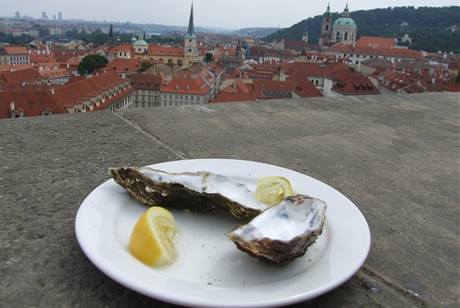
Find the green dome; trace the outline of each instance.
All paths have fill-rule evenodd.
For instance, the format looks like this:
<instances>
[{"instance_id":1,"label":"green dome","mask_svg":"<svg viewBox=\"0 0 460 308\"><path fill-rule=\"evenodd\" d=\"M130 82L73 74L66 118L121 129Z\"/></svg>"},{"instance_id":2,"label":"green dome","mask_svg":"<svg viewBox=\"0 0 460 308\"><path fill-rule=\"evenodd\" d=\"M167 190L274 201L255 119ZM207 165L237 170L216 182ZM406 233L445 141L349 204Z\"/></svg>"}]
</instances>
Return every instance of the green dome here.
<instances>
[{"instance_id":1,"label":"green dome","mask_svg":"<svg viewBox=\"0 0 460 308\"><path fill-rule=\"evenodd\" d=\"M340 17L334 22L334 26L345 26L354 27L356 28L357 26L355 22L352 18L346 17Z\"/></svg>"},{"instance_id":2,"label":"green dome","mask_svg":"<svg viewBox=\"0 0 460 308\"><path fill-rule=\"evenodd\" d=\"M134 42L134 45L139 46L148 46L148 43L144 40L138 40Z\"/></svg>"}]
</instances>

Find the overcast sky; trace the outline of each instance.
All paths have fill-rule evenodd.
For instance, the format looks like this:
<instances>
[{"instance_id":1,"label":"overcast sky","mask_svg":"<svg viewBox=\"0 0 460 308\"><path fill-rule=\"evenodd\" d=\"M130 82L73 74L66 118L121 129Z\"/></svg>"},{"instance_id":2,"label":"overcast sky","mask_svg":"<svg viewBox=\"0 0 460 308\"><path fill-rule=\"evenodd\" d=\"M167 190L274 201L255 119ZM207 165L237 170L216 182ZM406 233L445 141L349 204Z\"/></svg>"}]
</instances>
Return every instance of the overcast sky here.
<instances>
[{"instance_id":1,"label":"overcast sky","mask_svg":"<svg viewBox=\"0 0 460 308\"><path fill-rule=\"evenodd\" d=\"M23 15L28 15L34 17L39 17L42 11L47 12L49 18L61 10L66 18L74 18L92 20L125 21L186 26L192 0L54 0L15 0L11 1L1 0L0 16L13 16L15 11L19 11ZM306 18L320 14L325 11L328 0L194 0L195 12L195 25L199 26L231 28L256 27L288 27ZM350 10L381 8L396 6L444 6L459 5L459 0L381 0L377 1L363 0L348 0ZM331 0L331 11L342 11L347 1L343 0Z\"/></svg>"}]
</instances>

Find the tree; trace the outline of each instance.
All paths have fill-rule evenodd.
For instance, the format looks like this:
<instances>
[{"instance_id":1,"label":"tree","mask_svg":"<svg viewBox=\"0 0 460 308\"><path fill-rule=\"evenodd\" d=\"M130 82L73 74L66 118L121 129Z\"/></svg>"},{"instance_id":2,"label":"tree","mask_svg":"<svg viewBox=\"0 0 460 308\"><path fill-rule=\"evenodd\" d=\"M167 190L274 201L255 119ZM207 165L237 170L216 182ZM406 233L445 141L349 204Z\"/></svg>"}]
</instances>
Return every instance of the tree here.
<instances>
[{"instance_id":1,"label":"tree","mask_svg":"<svg viewBox=\"0 0 460 308\"><path fill-rule=\"evenodd\" d=\"M144 72L150 68L151 66L152 68L152 63L148 61L143 61L141 64L141 65L138 71L140 72Z\"/></svg>"},{"instance_id":2,"label":"tree","mask_svg":"<svg viewBox=\"0 0 460 308\"><path fill-rule=\"evenodd\" d=\"M208 63L212 62L214 58L213 59L213 54L208 52L208 53L205 54L205 59L203 60L207 63Z\"/></svg>"},{"instance_id":3,"label":"tree","mask_svg":"<svg viewBox=\"0 0 460 308\"><path fill-rule=\"evenodd\" d=\"M85 56L80 63L78 67L78 71L79 75L84 75L91 74L97 69L105 67L107 65L108 61L106 57L99 55L88 55L90 56Z\"/></svg>"}]
</instances>

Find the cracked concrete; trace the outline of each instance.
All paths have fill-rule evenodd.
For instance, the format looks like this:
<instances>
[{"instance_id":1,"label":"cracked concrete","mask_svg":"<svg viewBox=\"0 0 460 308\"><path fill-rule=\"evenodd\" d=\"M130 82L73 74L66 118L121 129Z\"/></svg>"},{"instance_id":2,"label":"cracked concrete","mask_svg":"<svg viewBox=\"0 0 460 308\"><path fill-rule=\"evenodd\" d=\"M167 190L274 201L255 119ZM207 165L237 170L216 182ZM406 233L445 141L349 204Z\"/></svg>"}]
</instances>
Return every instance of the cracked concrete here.
<instances>
[{"instance_id":1,"label":"cracked concrete","mask_svg":"<svg viewBox=\"0 0 460 308\"><path fill-rule=\"evenodd\" d=\"M76 212L84 197L107 178L107 167L125 165L143 165L186 158L233 158L260 161L282 166L310 175L335 187L355 202L366 217L372 231L372 246L369 258L360 272L339 288L310 302L299 304L293 307L425 307L458 307L460 292L460 220L460 96L452 92L406 96L348 97L240 104L209 105L204 108L175 107L131 110L117 114L106 112L0 121L0 276L0 306L38 307L67 306L85 307L114 306L143 306L172 307L123 288L99 272L82 254L75 239L73 225Z\"/></svg>"}]
</instances>

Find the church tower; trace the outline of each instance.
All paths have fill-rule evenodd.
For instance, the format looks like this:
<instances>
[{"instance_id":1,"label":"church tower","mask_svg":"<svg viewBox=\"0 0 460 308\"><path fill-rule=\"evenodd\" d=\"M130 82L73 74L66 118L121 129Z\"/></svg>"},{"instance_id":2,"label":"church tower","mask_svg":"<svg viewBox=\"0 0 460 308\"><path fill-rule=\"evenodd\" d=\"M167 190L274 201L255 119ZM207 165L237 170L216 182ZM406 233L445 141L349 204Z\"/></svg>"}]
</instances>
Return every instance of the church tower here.
<instances>
[{"instance_id":1,"label":"church tower","mask_svg":"<svg viewBox=\"0 0 460 308\"><path fill-rule=\"evenodd\" d=\"M354 20L351 18L350 13L348 7L348 3L340 17L335 21L333 27L332 32L331 43L341 43L345 45L350 45L354 46L356 42L356 38L358 27Z\"/></svg>"},{"instance_id":2,"label":"church tower","mask_svg":"<svg viewBox=\"0 0 460 308\"><path fill-rule=\"evenodd\" d=\"M325 47L330 46L331 37L332 29L332 19L330 11L330 4L328 3L327 9L323 16L319 41L319 45L321 48Z\"/></svg>"},{"instance_id":3,"label":"church tower","mask_svg":"<svg viewBox=\"0 0 460 308\"><path fill-rule=\"evenodd\" d=\"M309 39L308 28L306 25L305 30L305 34L306 35L302 36L302 40L308 44Z\"/></svg>"},{"instance_id":4,"label":"church tower","mask_svg":"<svg viewBox=\"0 0 460 308\"><path fill-rule=\"evenodd\" d=\"M195 63L200 62L200 58L198 48L197 37L194 30L193 4L192 4L187 34L185 35L184 46L184 61L183 66L191 66Z\"/></svg>"}]
</instances>

